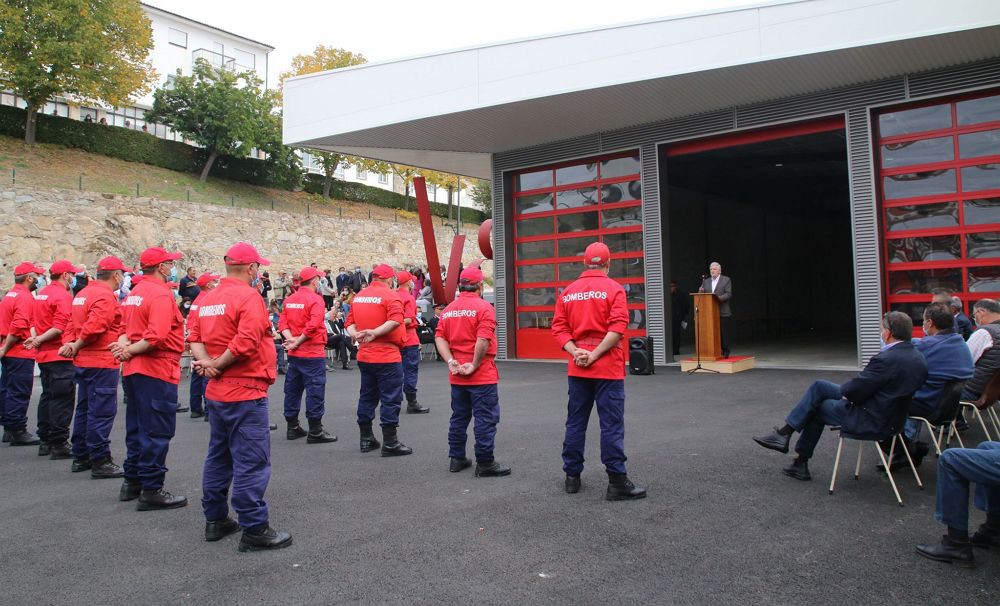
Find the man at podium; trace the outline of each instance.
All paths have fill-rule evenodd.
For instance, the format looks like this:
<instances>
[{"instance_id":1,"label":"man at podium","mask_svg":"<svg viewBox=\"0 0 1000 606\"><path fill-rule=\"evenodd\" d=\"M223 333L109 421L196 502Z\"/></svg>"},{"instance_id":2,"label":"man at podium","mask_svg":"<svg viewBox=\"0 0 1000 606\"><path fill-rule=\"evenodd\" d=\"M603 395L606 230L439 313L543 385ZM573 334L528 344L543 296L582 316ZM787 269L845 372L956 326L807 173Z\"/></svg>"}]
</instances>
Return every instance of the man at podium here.
<instances>
[{"instance_id":1,"label":"man at podium","mask_svg":"<svg viewBox=\"0 0 1000 606\"><path fill-rule=\"evenodd\" d=\"M710 276L704 279L702 285L698 291L702 293L711 293L715 295L719 301L721 353L723 358L728 358L730 355L729 340L731 312L730 303L732 296L732 283L729 277L722 275L722 266L717 262L711 262L710 267Z\"/></svg>"}]
</instances>

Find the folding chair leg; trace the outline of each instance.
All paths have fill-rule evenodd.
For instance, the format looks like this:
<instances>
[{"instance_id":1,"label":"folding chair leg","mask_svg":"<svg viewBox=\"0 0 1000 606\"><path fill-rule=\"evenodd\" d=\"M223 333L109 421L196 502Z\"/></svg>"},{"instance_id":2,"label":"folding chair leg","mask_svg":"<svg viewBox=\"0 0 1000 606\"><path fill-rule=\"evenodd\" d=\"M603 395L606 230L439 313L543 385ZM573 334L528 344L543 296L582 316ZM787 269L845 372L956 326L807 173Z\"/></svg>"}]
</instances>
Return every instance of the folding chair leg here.
<instances>
[{"instance_id":1,"label":"folding chair leg","mask_svg":"<svg viewBox=\"0 0 1000 606\"><path fill-rule=\"evenodd\" d=\"M927 419L923 419L929 431L930 437L935 447L936 452L936 456L941 456L940 440L940 436L935 436L934 430L932 425ZM943 429L938 433L943 433Z\"/></svg>"},{"instance_id":2,"label":"folding chair leg","mask_svg":"<svg viewBox=\"0 0 1000 606\"><path fill-rule=\"evenodd\" d=\"M993 425L994 429L998 436L1000 436L1000 417L996 411L995 404L986 409Z\"/></svg>"},{"instance_id":3,"label":"folding chair leg","mask_svg":"<svg viewBox=\"0 0 1000 606\"><path fill-rule=\"evenodd\" d=\"M829 494L832 495L834 491L841 455L844 439L843 437L840 437L838 443L834 466L831 478L831 481L829 489Z\"/></svg>"},{"instance_id":4,"label":"folding chair leg","mask_svg":"<svg viewBox=\"0 0 1000 606\"><path fill-rule=\"evenodd\" d=\"M987 426L983 418L981 413L978 408L973 407L973 409L977 418L978 419L983 430L987 441L992 441L992 438L987 428Z\"/></svg>"},{"instance_id":5,"label":"folding chair leg","mask_svg":"<svg viewBox=\"0 0 1000 606\"><path fill-rule=\"evenodd\" d=\"M958 431L956 422L952 421L949 431L949 444L950 442L950 436L953 434L956 438L961 448L965 448L963 440L961 438L960 432Z\"/></svg>"},{"instance_id":6,"label":"folding chair leg","mask_svg":"<svg viewBox=\"0 0 1000 606\"><path fill-rule=\"evenodd\" d=\"M923 491L923 485L911 456L906 446L905 442L901 438L900 443L902 448L905 454L910 466L919 488Z\"/></svg>"},{"instance_id":7,"label":"folding chair leg","mask_svg":"<svg viewBox=\"0 0 1000 606\"><path fill-rule=\"evenodd\" d=\"M900 507L902 507L903 503L893 478L889 465L881 448L877 442L873 442L874 446L881 460L884 467L892 488Z\"/></svg>"},{"instance_id":8,"label":"folding chair leg","mask_svg":"<svg viewBox=\"0 0 1000 606\"><path fill-rule=\"evenodd\" d=\"M859 479L860 472L862 460L862 454L863 442L859 442L857 462L854 476L855 480Z\"/></svg>"}]
</instances>

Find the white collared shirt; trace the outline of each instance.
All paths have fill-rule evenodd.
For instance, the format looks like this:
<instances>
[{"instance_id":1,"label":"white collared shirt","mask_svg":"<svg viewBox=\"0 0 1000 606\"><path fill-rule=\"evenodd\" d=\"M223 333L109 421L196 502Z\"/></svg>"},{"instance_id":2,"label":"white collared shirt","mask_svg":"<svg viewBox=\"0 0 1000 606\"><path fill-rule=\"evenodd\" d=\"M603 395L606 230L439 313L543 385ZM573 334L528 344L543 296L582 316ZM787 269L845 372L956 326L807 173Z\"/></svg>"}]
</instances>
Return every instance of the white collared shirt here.
<instances>
[{"instance_id":1,"label":"white collared shirt","mask_svg":"<svg viewBox=\"0 0 1000 606\"><path fill-rule=\"evenodd\" d=\"M715 277L711 278L711 292L714 293L720 278L718 277Z\"/></svg>"}]
</instances>

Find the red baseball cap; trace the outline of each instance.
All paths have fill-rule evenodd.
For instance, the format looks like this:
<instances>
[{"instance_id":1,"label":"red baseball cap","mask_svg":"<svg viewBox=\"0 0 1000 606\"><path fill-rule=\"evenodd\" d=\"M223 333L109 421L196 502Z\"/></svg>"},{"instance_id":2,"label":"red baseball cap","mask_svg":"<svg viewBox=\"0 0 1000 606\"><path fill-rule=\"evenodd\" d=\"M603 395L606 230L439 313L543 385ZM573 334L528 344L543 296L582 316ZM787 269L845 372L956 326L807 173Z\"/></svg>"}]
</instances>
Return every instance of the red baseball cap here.
<instances>
[{"instance_id":1,"label":"red baseball cap","mask_svg":"<svg viewBox=\"0 0 1000 606\"><path fill-rule=\"evenodd\" d=\"M610 258L610 250L606 244L599 242L594 242L587 246L584 255L584 263L590 265L602 265L608 262Z\"/></svg>"},{"instance_id":2,"label":"red baseball cap","mask_svg":"<svg viewBox=\"0 0 1000 606\"><path fill-rule=\"evenodd\" d=\"M270 265L270 261L262 257L253 245L243 242L239 242L230 247L227 251L225 256L227 256L226 265L248 265L253 263L257 263L264 266Z\"/></svg>"},{"instance_id":3,"label":"red baseball cap","mask_svg":"<svg viewBox=\"0 0 1000 606\"><path fill-rule=\"evenodd\" d=\"M17 276L25 275L31 273L44 274L45 269L30 262L22 262L14 268L14 275Z\"/></svg>"},{"instance_id":4,"label":"red baseball cap","mask_svg":"<svg viewBox=\"0 0 1000 606\"><path fill-rule=\"evenodd\" d=\"M161 247L151 247L143 251L140 256L139 261L141 267L153 267L162 263L174 261L183 257L183 254L178 252L172 253Z\"/></svg>"},{"instance_id":5,"label":"red baseball cap","mask_svg":"<svg viewBox=\"0 0 1000 606\"><path fill-rule=\"evenodd\" d=\"M463 270L460 275L460 281L469 284L477 284L483 282L484 276L481 270L475 267L470 267Z\"/></svg>"},{"instance_id":6,"label":"red baseball cap","mask_svg":"<svg viewBox=\"0 0 1000 606\"><path fill-rule=\"evenodd\" d=\"M301 282L305 282L313 278L324 275L319 269L308 266L302 269L299 273L299 278Z\"/></svg>"},{"instance_id":7,"label":"red baseball cap","mask_svg":"<svg viewBox=\"0 0 1000 606\"><path fill-rule=\"evenodd\" d=\"M119 270L125 272L130 271L118 257L114 256L108 256L98 261L97 266L97 271L112 271Z\"/></svg>"},{"instance_id":8,"label":"red baseball cap","mask_svg":"<svg viewBox=\"0 0 1000 606\"><path fill-rule=\"evenodd\" d=\"M198 277L196 281L196 285L203 288L209 283L213 281L217 280L222 276L215 274L211 274L210 271L202 274Z\"/></svg>"},{"instance_id":9,"label":"red baseball cap","mask_svg":"<svg viewBox=\"0 0 1000 606\"><path fill-rule=\"evenodd\" d=\"M71 273L76 274L83 270L75 266L68 260L58 260L50 266L49 271L50 275L59 275L65 273Z\"/></svg>"},{"instance_id":10,"label":"red baseball cap","mask_svg":"<svg viewBox=\"0 0 1000 606\"><path fill-rule=\"evenodd\" d=\"M396 273L394 269L390 266L386 264L379 264L374 268L372 272L373 276L382 279L388 279L394 277Z\"/></svg>"},{"instance_id":11,"label":"red baseball cap","mask_svg":"<svg viewBox=\"0 0 1000 606\"><path fill-rule=\"evenodd\" d=\"M141 274L134 274L131 279L131 283L133 286L138 284L140 282L145 278L145 275Z\"/></svg>"},{"instance_id":12,"label":"red baseball cap","mask_svg":"<svg viewBox=\"0 0 1000 606\"><path fill-rule=\"evenodd\" d=\"M401 285L414 280L414 276L409 272L404 270L396 273L396 279L399 285Z\"/></svg>"}]
</instances>

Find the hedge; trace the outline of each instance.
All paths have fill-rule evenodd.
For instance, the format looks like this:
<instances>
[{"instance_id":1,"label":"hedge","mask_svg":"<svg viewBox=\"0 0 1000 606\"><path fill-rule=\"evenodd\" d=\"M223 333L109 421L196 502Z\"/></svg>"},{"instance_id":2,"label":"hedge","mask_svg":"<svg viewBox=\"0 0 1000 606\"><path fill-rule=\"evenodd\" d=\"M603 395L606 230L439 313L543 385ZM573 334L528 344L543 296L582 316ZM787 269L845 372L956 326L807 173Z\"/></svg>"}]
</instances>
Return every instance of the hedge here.
<instances>
[{"instance_id":1,"label":"hedge","mask_svg":"<svg viewBox=\"0 0 1000 606\"><path fill-rule=\"evenodd\" d=\"M415 198L410 197L408 206L406 197L399 193L359 183L345 181L334 178L331 185L330 196L336 199L365 203L388 208L415 210L416 206ZM324 175L310 173L305 176L304 188L308 193L322 194ZM486 218L483 212L472 208L461 208L463 222L482 223ZM448 205L443 203L431 202L431 215L448 218Z\"/></svg>"}]
</instances>

